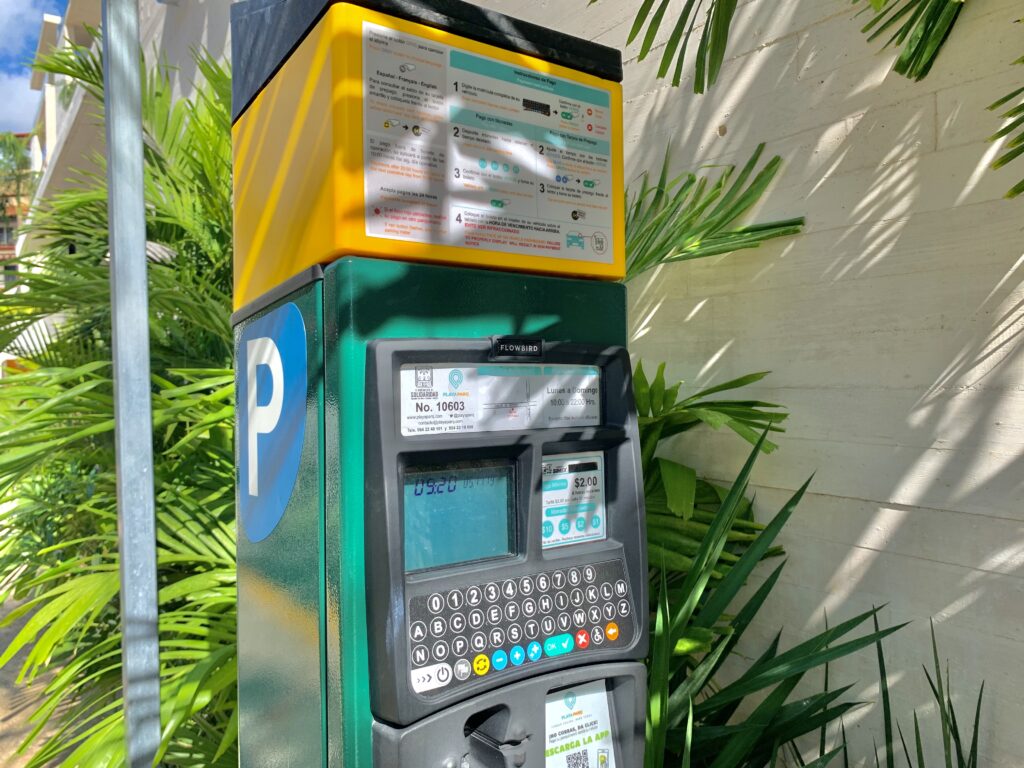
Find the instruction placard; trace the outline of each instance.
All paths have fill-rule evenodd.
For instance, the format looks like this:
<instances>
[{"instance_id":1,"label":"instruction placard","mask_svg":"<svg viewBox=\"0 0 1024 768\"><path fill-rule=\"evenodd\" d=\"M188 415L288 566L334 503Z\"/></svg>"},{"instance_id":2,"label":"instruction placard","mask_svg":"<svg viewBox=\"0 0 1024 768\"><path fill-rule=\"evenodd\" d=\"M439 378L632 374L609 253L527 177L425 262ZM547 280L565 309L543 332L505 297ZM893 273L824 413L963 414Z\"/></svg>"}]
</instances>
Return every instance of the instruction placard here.
<instances>
[{"instance_id":1,"label":"instruction placard","mask_svg":"<svg viewBox=\"0 0 1024 768\"><path fill-rule=\"evenodd\" d=\"M553 692L547 696L545 706L546 733L545 746L545 768L576 768L581 765L590 768L612 768L616 767L608 694L604 681L597 681L576 687Z\"/></svg>"},{"instance_id":2,"label":"instruction placard","mask_svg":"<svg viewBox=\"0 0 1024 768\"><path fill-rule=\"evenodd\" d=\"M606 538L606 529L604 454L602 450L544 457L542 469L542 547L545 549L588 541L602 540Z\"/></svg>"},{"instance_id":3,"label":"instruction placard","mask_svg":"<svg viewBox=\"0 0 1024 768\"><path fill-rule=\"evenodd\" d=\"M600 423L601 375L598 366L506 364L475 366L434 366L403 365L400 371L400 418L402 435L412 435L519 430L539 428L596 426Z\"/></svg>"},{"instance_id":4,"label":"instruction placard","mask_svg":"<svg viewBox=\"0 0 1024 768\"><path fill-rule=\"evenodd\" d=\"M612 263L613 196L611 92L460 49L369 22L363 22L363 54L365 226L367 236L602 263Z\"/></svg>"}]
</instances>

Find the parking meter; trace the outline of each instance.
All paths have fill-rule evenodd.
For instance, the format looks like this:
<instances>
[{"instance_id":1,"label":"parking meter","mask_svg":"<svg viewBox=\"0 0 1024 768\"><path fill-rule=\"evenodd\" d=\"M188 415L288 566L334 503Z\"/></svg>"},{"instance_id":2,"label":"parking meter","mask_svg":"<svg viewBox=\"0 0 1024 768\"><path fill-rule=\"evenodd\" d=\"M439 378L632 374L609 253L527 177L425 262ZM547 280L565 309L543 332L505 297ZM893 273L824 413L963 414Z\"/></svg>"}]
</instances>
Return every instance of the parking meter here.
<instances>
[{"instance_id":1,"label":"parking meter","mask_svg":"<svg viewBox=\"0 0 1024 768\"><path fill-rule=\"evenodd\" d=\"M237 421L239 727L242 766L318 765L336 768L633 768L643 761L648 633L647 564L638 435L627 351L624 287L611 281L624 270L621 158L621 59L611 50L451 0L347 2L247 0L232 7L235 78L235 334Z\"/></svg>"}]
</instances>

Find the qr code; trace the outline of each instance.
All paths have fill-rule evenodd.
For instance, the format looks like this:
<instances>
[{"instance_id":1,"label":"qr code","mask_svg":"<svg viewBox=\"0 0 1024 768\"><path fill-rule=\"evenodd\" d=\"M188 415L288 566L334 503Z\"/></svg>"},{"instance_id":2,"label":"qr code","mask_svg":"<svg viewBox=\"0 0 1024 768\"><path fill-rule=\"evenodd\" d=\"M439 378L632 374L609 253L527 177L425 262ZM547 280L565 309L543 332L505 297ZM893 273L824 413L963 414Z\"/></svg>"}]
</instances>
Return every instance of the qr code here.
<instances>
[{"instance_id":1,"label":"qr code","mask_svg":"<svg viewBox=\"0 0 1024 768\"><path fill-rule=\"evenodd\" d=\"M589 753L586 749L581 751L567 755L567 759L566 768L590 768Z\"/></svg>"}]
</instances>

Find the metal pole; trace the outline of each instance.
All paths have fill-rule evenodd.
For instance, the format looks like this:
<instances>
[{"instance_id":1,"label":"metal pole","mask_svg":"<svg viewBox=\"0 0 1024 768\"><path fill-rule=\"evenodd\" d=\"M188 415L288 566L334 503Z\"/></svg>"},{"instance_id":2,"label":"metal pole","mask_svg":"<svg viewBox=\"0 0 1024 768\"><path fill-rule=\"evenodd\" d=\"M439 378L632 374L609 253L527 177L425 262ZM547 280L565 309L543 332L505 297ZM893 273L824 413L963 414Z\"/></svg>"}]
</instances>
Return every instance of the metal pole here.
<instances>
[{"instance_id":1,"label":"metal pole","mask_svg":"<svg viewBox=\"0 0 1024 768\"><path fill-rule=\"evenodd\" d=\"M140 54L137 0L103 0L103 29L110 248L111 304L112 308L116 453L122 626L122 670L126 732L127 764L133 768L151 768L160 742L160 712L151 400L149 355L146 245L141 114Z\"/></svg>"}]
</instances>

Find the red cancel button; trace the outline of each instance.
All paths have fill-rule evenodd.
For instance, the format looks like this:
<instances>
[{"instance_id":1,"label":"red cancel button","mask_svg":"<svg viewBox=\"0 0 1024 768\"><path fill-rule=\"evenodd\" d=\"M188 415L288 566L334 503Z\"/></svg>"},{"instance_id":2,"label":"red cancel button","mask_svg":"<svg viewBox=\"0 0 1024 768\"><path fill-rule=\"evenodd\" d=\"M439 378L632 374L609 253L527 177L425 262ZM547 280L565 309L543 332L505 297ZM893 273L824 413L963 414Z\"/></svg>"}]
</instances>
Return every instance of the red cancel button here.
<instances>
[{"instance_id":1,"label":"red cancel button","mask_svg":"<svg viewBox=\"0 0 1024 768\"><path fill-rule=\"evenodd\" d=\"M588 632L584 630L580 630L575 637L577 647L581 649L586 649L590 643L590 637Z\"/></svg>"}]
</instances>

